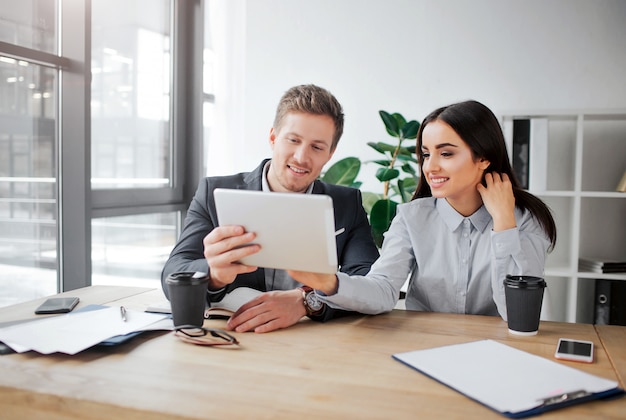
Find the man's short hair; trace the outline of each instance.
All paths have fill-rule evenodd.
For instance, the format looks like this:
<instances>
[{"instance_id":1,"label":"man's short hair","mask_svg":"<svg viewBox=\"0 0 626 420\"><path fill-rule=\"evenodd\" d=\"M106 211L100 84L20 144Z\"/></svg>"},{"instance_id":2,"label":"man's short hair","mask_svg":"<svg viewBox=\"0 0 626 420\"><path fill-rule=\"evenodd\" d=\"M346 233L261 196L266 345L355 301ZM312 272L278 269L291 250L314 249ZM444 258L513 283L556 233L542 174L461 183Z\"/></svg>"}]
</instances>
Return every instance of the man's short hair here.
<instances>
[{"instance_id":1,"label":"man's short hair","mask_svg":"<svg viewBox=\"0 0 626 420\"><path fill-rule=\"evenodd\" d=\"M277 108L273 127L276 131L280 128L286 115L291 112L299 112L320 115L326 115L332 118L335 127L335 131L332 142L332 150L335 149L343 133L344 117L342 106L332 94L327 90L312 84L294 86L286 91L279 101Z\"/></svg>"}]
</instances>

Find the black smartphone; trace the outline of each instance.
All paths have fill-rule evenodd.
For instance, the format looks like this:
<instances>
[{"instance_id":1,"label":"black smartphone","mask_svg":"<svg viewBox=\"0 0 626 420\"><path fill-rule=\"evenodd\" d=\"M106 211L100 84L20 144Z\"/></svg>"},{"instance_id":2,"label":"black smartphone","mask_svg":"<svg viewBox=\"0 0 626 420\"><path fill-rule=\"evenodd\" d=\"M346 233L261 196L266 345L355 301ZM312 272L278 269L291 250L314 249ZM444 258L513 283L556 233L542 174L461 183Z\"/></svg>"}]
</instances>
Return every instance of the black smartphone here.
<instances>
[{"instance_id":1,"label":"black smartphone","mask_svg":"<svg viewBox=\"0 0 626 420\"><path fill-rule=\"evenodd\" d=\"M35 314L46 314L67 313L73 310L79 302L79 297L56 297L54 298L49 298L45 301L35 310Z\"/></svg>"}]
</instances>

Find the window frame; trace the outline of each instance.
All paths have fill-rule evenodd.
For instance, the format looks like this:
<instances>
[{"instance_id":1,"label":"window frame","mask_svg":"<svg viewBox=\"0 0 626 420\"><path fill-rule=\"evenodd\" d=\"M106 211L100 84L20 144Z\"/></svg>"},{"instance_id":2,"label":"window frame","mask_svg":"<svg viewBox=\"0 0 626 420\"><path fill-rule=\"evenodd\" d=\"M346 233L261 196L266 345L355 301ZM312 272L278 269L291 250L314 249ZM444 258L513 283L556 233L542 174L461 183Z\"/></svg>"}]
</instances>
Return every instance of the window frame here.
<instances>
[{"instance_id":1,"label":"window frame","mask_svg":"<svg viewBox=\"0 0 626 420\"><path fill-rule=\"evenodd\" d=\"M94 218L169 212L179 212L177 229L180 230L184 214L193 195L203 167L202 141L203 65L204 0L178 1L170 0L171 14L171 48L172 54L170 123L172 179L170 185L164 188L108 190L91 189L91 0L58 0L58 26L59 36L58 55L19 46L0 41L0 54L40 65L54 68L58 71L56 135L57 187L57 290L61 292L91 285L92 266L91 259L92 240L91 223Z\"/></svg>"}]
</instances>

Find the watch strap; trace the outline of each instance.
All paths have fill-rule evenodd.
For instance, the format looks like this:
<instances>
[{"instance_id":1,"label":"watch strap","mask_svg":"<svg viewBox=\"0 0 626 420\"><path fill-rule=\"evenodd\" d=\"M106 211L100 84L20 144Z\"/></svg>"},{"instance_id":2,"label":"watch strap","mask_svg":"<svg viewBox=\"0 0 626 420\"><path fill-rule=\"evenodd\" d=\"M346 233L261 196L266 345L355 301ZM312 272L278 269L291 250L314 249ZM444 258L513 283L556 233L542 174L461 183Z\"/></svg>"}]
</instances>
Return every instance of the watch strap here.
<instances>
[{"instance_id":1,"label":"watch strap","mask_svg":"<svg viewBox=\"0 0 626 420\"><path fill-rule=\"evenodd\" d=\"M311 293L315 293L313 289L311 287L307 286L302 286L298 288L302 291L303 303L304 306L306 311L306 315L310 317L311 316L320 315L318 314L322 313L325 307L325 304L322 304L322 306L320 309L316 310L310 307L307 300L307 296Z\"/></svg>"}]
</instances>

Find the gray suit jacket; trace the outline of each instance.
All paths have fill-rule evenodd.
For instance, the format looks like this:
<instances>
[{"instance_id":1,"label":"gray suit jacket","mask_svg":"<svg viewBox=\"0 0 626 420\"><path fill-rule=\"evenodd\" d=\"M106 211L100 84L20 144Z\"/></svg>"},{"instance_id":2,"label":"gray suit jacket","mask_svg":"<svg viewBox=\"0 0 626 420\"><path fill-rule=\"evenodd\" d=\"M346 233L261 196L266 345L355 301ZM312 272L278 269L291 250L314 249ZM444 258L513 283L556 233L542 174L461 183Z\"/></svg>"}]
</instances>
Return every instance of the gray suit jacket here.
<instances>
[{"instance_id":1,"label":"gray suit jacket","mask_svg":"<svg viewBox=\"0 0 626 420\"><path fill-rule=\"evenodd\" d=\"M165 278L173 272L188 271L211 272L203 253L203 238L218 225L215 205L213 199L213 189L220 188L262 190L263 167L268 160L264 160L254 171L227 176L204 178L200 183L188 210L182 233L162 271L162 286L166 296L168 293ZM341 271L351 275L356 274L362 275L367 274L373 262L378 258L379 254L371 235L371 228L368 222L366 213L362 206L361 192L357 189L329 184L315 180L312 192L316 194L326 194L333 198L335 223L335 229L345 228L345 232L336 237L338 260ZM235 288L244 286L266 292L264 268L259 268L254 272L239 275L234 282L226 287L223 294L207 294L207 298L217 302L222 299L224 294ZM327 320L337 315L337 311L327 310L321 320Z\"/></svg>"}]
</instances>

